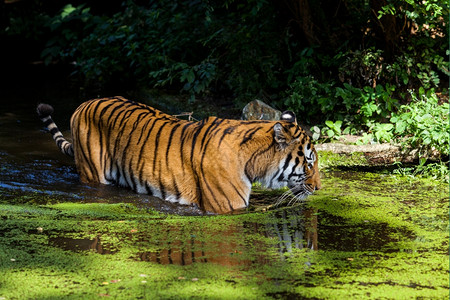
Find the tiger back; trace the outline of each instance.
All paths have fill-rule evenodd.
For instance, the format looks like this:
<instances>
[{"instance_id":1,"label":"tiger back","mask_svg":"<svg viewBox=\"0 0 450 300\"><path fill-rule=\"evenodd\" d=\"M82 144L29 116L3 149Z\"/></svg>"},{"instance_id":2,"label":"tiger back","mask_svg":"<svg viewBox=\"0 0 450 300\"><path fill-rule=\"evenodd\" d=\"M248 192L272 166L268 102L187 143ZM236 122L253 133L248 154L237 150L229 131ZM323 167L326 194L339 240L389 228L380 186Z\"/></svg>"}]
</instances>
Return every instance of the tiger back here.
<instances>
[{"instance_id":1,"label":"tiger back","mask_svg":"<svg viewBox=\"0 0 450 300\"><path fill-rule=\"evenodd\" d=\"M77 169L82 182L97 182L128 187L137 192L153 195L174 203L185 204L194 204L207 211L218 213L225 213L248 207L252 182L259 181L271 188L289 187L298 199L302 199L320 187L317 154L308 136L297 124L293 113L283 113L284 119L280 121L244 121L210 117L199 122L191 122L179 119L142 104L127 100L121 97L91 100L81 104L71 117L72 144L68 143L62 136L49 115L43 108L37 111L49 129L62 152L74 156Z\"/></svg>"}]
</instances>

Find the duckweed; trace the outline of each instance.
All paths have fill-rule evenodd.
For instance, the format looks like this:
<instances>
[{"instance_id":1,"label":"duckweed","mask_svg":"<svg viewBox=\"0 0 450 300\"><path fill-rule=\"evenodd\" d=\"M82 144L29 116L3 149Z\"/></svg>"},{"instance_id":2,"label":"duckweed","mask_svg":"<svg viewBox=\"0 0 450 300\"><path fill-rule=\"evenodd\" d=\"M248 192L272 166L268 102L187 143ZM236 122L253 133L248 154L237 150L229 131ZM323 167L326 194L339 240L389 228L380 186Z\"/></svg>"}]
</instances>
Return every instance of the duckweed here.
<instances>
[{"instance_id":1,"label":"duckweed","mask_svg":"<svg viewBox=\"0 0 450 300\"><path fill-rule=\"evenodd\" d=\"M449 275L448 258L448 194L446 185L421 179L413 181L398 176L376 173L330 171L323 174L323 187L305 203L291 207L272 208L264 212L249 211L234 215L212 216L182 216L160 212L143 204L129 203L92 203L71 202L40 204L15 203L9 197L0 201L0 295L4 299L96 299L106 297L125 299L185 299L287 299L291 298L332 299L349 298L382 299L430 298L443 299L448 297ZM271 191L267 196L272 202L277 193ZM259 190L257 196L259 200L265 192Z\"/></svg>"}]
</instances>

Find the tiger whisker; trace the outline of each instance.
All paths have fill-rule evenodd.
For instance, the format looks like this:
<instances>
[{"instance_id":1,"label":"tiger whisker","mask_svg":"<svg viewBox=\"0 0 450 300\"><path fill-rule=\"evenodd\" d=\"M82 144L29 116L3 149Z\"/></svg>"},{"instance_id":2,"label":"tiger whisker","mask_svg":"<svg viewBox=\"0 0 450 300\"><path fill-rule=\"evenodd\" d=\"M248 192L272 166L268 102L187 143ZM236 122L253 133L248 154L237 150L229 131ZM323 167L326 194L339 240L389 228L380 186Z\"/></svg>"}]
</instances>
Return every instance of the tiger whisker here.
<instances>
[{"instance_id":1,"label":"tiger whisker","mask_svg":"<svg viewBox=\"0 0 450 300\"><path fill-rule=\"evenodd\" d=\"M286 201L287 201L288 198L295 198L295 195L291 192L293 191L289 190L285 192L277 199L277 200L275 204L274 205L275 207L278 206Z\"/></svg>"},{"instance_id":2,"label":"tiger whisker","mask_svg":"<svg viewBox=\"0 0 450 300\"><path fill-rule=\"evenodd\" d=\"M278 198L274 205L276 207L285 202L289 200L287 204L287 206L295 205L296 204L307 198L307 197L313 193L313 191L309 186L304 184L301 184L286 192L285 192Z\"/></svg>"}]
</instances>

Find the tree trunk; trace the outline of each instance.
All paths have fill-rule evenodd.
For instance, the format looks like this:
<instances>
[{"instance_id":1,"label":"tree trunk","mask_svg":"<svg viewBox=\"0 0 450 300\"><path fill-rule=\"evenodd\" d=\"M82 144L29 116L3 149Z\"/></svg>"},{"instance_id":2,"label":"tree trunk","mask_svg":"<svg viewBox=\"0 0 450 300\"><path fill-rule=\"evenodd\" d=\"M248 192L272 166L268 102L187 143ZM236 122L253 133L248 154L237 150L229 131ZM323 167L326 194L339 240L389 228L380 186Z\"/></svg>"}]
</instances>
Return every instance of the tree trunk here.
<instances>
[{"instance_id":1,"label":"tree trunk","mask_svg":"<svg viewBox=\"0 0 450 300\"><path fill-rule=\"evenodd\" d=\"M396 16L388 14L384 15L378 20L378 15L382 8L388 4L386 0L370 0L370 7L372 15L372 19L375 25L374 28L375 37L383 43L382 47L384 51L386 61L390 61L394 56L398 40L400 36L397 27L397 23Z\"/></svg>"},{"instance_id":2,"label":"tree trunk","mask_svg":"<svg viewBox=\"0 0 450 300\"><path fill-rule=\"evenodd\" d=\"M372 165L388 165L396 162L409 163L417 162L419 159L418 151L416 149L404 150L401 147L389 144L359 145L351 145L339 143L327 143L323 144L314 145L317 151L327 151L338 154L347 155L351 155L357 153L361 153L363 154L367 164ZM439 161L439 153L435 153L431 153L428 159L432 161Z\"/></svg>"},{"instance_id":3,"label":"tree trunk","mask_svg":"<svg viewBox=\"0 0 450 300\"><path fill-rule=\"evenodd\" d=\"M289 11L293 21L298 24L298 26L308 42L309 46L316 45L320 45L320 41L315 33L315 27L310 7L308 0L284 0L284 5Z\"/></svg>"}]
</instances>

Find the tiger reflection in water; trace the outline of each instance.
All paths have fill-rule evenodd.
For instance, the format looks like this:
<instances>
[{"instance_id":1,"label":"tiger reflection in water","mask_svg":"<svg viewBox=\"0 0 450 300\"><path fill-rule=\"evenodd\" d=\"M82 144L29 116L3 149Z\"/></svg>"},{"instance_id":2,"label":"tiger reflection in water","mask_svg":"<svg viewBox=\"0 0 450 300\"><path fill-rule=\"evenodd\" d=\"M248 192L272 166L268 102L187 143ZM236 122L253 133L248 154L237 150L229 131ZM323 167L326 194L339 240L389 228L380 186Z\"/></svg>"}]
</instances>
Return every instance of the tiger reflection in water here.
<instances>
[{"instance_id":1,"label":"tiger reflection in water","mask_svg":"<svg viewBox=\"0 0 450 300\"><path fill-rule=\"evenodd\" d=\"M286 253L290 253L297 249L318 250L317 216L314 209L304 209L298 206L286 209L275 212L268 212L264 222L248 222L232 225L228 222L208 225L209 230L198 224L184 224L169 226L157 224L158 228L167 228L163 230L153 230L150 224L148 228L141 228L123 239L133 238L134 253L132 257L137 260L148 261L161 264L189 265L193 263L213 263L226 266L241 265L250 265L254 263L264 264L276 260L285 258ZM115 246L102 243L102 237L98 236L87 245L86 240L72 241L69 247L76 243L82 243L75 249L86 250L93 250L101 254L109 254L114 252L111 248L119 250ZM262 236L255 239L255 234Z\"/></svg>"}]
</instances>

